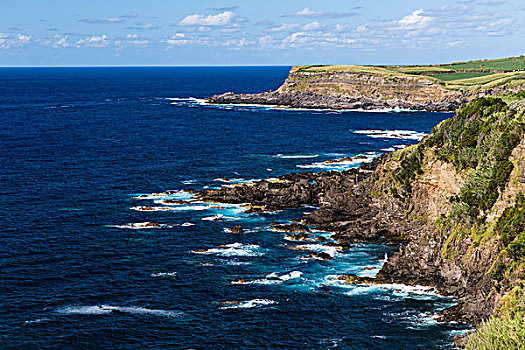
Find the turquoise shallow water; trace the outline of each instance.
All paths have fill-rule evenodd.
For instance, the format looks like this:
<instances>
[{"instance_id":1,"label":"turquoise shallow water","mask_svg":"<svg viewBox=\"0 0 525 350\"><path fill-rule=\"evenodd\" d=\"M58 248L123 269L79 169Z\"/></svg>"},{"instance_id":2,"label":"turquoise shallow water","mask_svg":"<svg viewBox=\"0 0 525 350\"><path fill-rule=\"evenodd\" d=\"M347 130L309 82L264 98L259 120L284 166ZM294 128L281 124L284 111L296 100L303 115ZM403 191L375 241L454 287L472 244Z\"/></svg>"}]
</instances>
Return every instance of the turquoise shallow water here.
<instances>
[{"instance_id":1,"label":"turquoise shallow water","mask_svg":"<svg viewBox=\"0 0 525 350\"><path fill-rule=\"evenodd\" d=\"M369 158L414 143L448 114L413 112L392 113L309 111L288 111L252 106L203 106L199 99L220 92L255 92L278 88L287 75L288 67L226 68L128 68L0 69L0 127L1 227L0 342L4 348L99 348L294 349L448 349L461 326L435 323L433 314L454 302L422 288L344 286L332 278L343 273L374 274L362 267L379 267L395 247L360 243L343 253L306 241L304 249L325 251L334 256L333 261L302 260L307 251L288 249L298 244L284 240L284 234L270 230L270 222L286 222L315 208L300 208L272 214L247 214L239 207L214 208L206 204L164 205L162 199L192 199L180 190L208 188L229 184L218 180L223 177L234 183L272 177L294 171L340 170L358 163L339 164L327 168L324 160L359 155ZM125 225L150 221L161 223L161 228L132 229ZM247 230L242 236L227 232L238 223ZM155 211L134 210L144 206L160 207ZM171 189L170 195L150 195ZM142 195L149 195L145 200L133 198Z\"/></svg>"}]
</instances>

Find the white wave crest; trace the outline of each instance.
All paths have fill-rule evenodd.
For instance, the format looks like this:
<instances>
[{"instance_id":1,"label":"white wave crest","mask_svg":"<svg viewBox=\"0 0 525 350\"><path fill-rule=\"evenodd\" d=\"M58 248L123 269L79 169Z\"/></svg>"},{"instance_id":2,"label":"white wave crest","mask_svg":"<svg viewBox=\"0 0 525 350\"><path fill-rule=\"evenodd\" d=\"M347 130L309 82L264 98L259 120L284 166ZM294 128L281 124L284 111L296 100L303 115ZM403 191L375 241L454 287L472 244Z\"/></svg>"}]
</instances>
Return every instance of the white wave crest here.
<instances>
[{"instance_id":1,"label":"white wave crest","mask_svg":"<svg viewBox=\"0 0 525 350\"><path fill-rule=\"evenodd\" d=\"M149 276L154 277L165 277L176 276L177 274L177 272L168 272L162 273L164 272L160 272L158 273L154 273Z\"/></svg>"},{"instance_id":2,"label":"white wave crest","mask_svg":"<svg viewBox=\"0 0 525 350\"><path fill-rule=\"evenodd\" d=\"M193 196L194 195L185 191L173 190L168 190L170 191L161 192L146 194L138 194L132 197L133 199L140 200L144 200L165 199L186 200L192 198Z\"/></svg>"},{"instance_id":3,"label":"white wave crest","mask_svg":"<svg viewBox=\"0 0 525 350\"><path fill-rule=\"evenodd\" d=\"M317 169L336 170L340 171L358 167L361 163L367 163L371 162L375 158L377 158L380 154L378 153L370 152L366 154L361 154L355 157L351 160L348 160L330 163L324 162L319 162L310 164L302 165L297 165L298 168L302 168L309 169L313 168Z\"/></svg>"},{"instance_id":4,"label":"white wave crest","mask_svg":"<svg viewBox=\"0 0 525 350\"><path fill-rule=\"evenodd\" d=\"M64 314L71 314L94 315L100 315L109 314L116 311L133 314L146 314L159 316L172 317L180 316L182 313L170 310L150 309L139 307L123 307L119 306L99 305L93 306L69 306L59 309L58 308L58 312Z\"/></svg>"},{"instance_id":5,"label":"white wave crest","mask_svg":"<svg viewBox=\"0 0 525 350\"><path fill-rule=\"evenodd\" d=\"M138 206L134 207L129 208L132 210L149 212L160 211L173 211L174 209L175 208L156 206Z\"/></svg>"},{"instance_id":6,"label":"white wave crest","mask_svg":"<svg viewBox=\"0 0 525 350\"><path fill-rule=\"evenodd\" d=\"M305 244L303 245L299 245L295 247L300 250L306 250L319 252L323 252L330 255L332 258L338 253L336 247L322 245L320 244Z\"/></svg>"},{"instance_id":7,"label":"white wave crest","mask_svg":"<svg viewBox=\"0 0 525 350\"><path fill-rule=\"evenodd\" d=\"M215 248L210 249L199 251L201 250L193 251L193 253L200 254L214 254L227 257L237 256L244 257L248 257L261 256L265 254L260 250L260 246L253 244L234 243Z\"/></svg>"},{"instance_id":8,"label":"white wave crest","mask_svg":"<svg viewBox=\"0 0 525 350\"><path fill-rule=\"evenodd\" d=\"M196 184L197 180L193 180L193 179L191 180L186 180L180 181L184 184L188 185L192 184Z\"/></svg>"},{"instance_id":9,"label":"white wave crest","mask_svg":"<svg viewBox=\"0 0 525 350\"><path fill-rule=\"evenodd\" d=\"M279 284L284 282L299 278L304 274L300 271L294 271L280 276L275 272L268 275L263 279L259 279L248 281L243 279L237 281L233 281L229 284L235 285L254 284L264 285Z\"/></svg>"},{"instance_id":10,"label":"white wave crest","mask_svg":"<svg viewBox=\"0 0 525 350\"><path fill-rule=\"evenodd\" d=\"M141 222L139 223L130 223L123 225L111 225L110 227L126 229L151 229L168 228L172 228L173 226L174 225L160 224L149 222Z\"/></svg>"},{"instance_id":11,"label":"white wave crest","mask_svg":"<svg viewBox=\"0 0 525 350\"><path fill-rule=\"evenodd\" d=\"M278 154L272 157L275 157L273 158L290 159L301 159L316 158L320 156L318 154L310 155L290 155Z\"/></svg>"},{"instance_id":12,"label":"white wave crest","mask_svg":"<svg viewBox=\"0 0 525 350\"><path fill-rule=\"evenodd\" d=\"M281 276L279 278L284 281L290 280L293 279L299 278L301 277L303 273L300 271L293 271L289 273Z\"/></svg>"},{"instance_id":13,"label":"white wave crest","mask_svg":"<svg viewBox=\"0 0 525 350\"><path fill-rule=\"evenodd\" d=\"M277 304L279 304L275 301L266 299L254 299L252 300L244 301L237 304L227 305L228 306L223 306L219 309L241 309L254 308L258 308L270 305Z\"/></svg>"},{"instance_id":14,"label":"white wave crest","mask_svg":"<svg viewBox=\"0 0 525 350\"><path fill-rule=\"evenodd\" d=\"M210 216L202 218L201 219L201 220L206 221L213 221L222 219L224 215L222 214L218 214L214 216Z\"/></svg>"},{"instance_id":15,"label":"white wave crest","mask_svg":"<svg viewBox=\"0 0 525 350\"><path fill-rule=\"evenodd\" d=\"M362 134L374 138L398 139L414 140L418 141L422 139L422 138L428 134L409 130L377 130L371 129L373 130L355 130L354 133L358 134Z\"/></svg>"}]
</instances>

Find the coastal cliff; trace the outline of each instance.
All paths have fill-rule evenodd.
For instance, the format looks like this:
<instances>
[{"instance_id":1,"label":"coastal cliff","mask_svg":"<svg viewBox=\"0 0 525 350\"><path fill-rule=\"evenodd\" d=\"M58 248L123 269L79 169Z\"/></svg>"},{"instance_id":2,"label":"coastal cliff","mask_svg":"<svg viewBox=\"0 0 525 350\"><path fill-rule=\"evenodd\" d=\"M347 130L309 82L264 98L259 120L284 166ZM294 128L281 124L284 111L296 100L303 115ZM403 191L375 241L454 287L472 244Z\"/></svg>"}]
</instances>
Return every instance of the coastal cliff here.
<instances>
[{"instance_id":1,"label":"coastal cliff","mask_svg":"<svg viewBox=\"0 0 525 350\"><path fill-rule=\"evenodd\" d=\"M479 97L521 91L525 85L525 72L521 70L505 72L497 71L479 71L474 68L467 68L460 66L460 71L452 65L447 68L439 66L401 67L351 66L311 66L293 67L284 83L275 91L252 94L235 94L230 92L210 97L206 101L211 104L254 104L280 106L290 108L331 109L360 109L364 110L381 109L402 109L446 112L456 110L461 104ZM484 67L489 66L485 62Z\"/></svg>"},{"instance_id":2,"label":"coastal cliff","mask_svg":"<svg viewBox=\"0 0 525 350\"><path fill-rule=\"evenodd\" d=\"M455 109L465 100L459 92L448 90L431 80L416 76L384 74L384 72L352 71L333 71L313 72L301 70L294 67L285 81L277 91L254 94L238 94L228 93L211 97L207 103L225 104L232 103L250 104L277 105L295 108L330 109L392 109L396 108L417 110L438 111L450 111Z\"/></svg>"},{"instance_id":3,"label":"coastal cliff","mask_svg":"<svg viewBox=\"0 0 525 350\"><path fill-rule=\"evenodd\" d=\"M251 211L266 211L296 207L305 204L318 206L317 211L296 219L298 223L312 225L334 233L338 249L346 249L351 243L369 241L399 244L399 250L388 259L375 279L346 275L339 278L350 283L364 284L375 283L398 283L433 286L440 294L458 297L458 304L441 315L440 319L462 321L481 328L470 339L469 348L478 348L476 341L491 336L490 327L506 317L523 325L525 310L524 288L525 268L525 92L496 97L478 98L460 107L456 116L437 125L430 135L417 144L382 156L357 168L341 172L301 173L286 175L272 181L265 181L199 192L197 196L206 201L232 203L252 203ZM467 340L458 338L458 344L465 344Z\"/></svg>"}]
</instances>

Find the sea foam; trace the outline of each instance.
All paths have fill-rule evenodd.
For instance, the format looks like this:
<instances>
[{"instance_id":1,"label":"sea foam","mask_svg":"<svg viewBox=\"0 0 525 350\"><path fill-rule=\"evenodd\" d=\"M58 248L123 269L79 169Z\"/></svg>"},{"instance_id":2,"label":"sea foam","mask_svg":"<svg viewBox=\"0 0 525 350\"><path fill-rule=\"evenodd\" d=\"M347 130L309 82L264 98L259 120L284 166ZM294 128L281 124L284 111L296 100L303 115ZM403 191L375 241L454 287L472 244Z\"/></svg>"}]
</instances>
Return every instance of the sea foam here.
<instances>
[{"instance_id":1,"label":"sea foam","mask_svg":"<svg viewBox=\"0 0 525 350\"><path fill-rule=\"evenodd\" d=\"M193 251L194 253L199 254L214 254L226 257L238 256L241 257L248 257L261 256L265 253L261 251L259 245L238 243L233 243L222 246L218 248L214 248L200 251Z\"/></svg>"},{"instance_id":2,"label":"sea foam","mask_svg":"<svg viewBox=\"0 0 525 350\"><path fill-rule=\"evenodd\" d=\"M252 300L244 301L237 304L233 304L225 306L223 306L219 309L241 309L258 308L270 305L277 304L277 302L272 300L264 299L254 299Z\"/></svg>"},{"instance_id":3,"label":"sea foam","mask_svg":"<svg viewBox=\"0 0 525 350\"><path fill-rule=\"evenodd\" d=\"M169 310L154 309L150 309L139 307L124 307L120 306L100 305L95 305L93 306L69 306L58 309L57 311L62 314L100 315L109 314L115 311L126 313L135 314L152 315L168 317L174 317L182 315L183 313Z\"/></svg>"},{"instance_id":4,"label":"sea foam","mask_svg":"<svg viewBox=\"0 0 525 350\"><path fill-rule=\"evenodd\" d=\"M409 130L355 130L354 133L358 134L362 134L369 137L375 138L398 139L414 140L419 141L428 134Z\"/></svg>"}]
</instances>

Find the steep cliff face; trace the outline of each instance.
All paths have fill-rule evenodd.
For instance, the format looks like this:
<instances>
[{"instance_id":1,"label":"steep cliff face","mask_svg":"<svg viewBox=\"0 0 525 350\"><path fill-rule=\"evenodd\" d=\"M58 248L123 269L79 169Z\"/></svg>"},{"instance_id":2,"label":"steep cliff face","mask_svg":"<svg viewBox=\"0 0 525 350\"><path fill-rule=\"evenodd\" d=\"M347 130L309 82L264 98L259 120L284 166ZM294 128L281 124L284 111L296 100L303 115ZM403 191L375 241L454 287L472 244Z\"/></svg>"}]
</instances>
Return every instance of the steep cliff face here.
<instances>
[{"instance_id":1,"label":"steep cliff face","mask_svg":"<svg viewBox=\"0 0 525 350\"><path fill-rule=\"evenodd\" d=\"M369 109L396 108L435 111L450 111L455 109L465 100L460 92L449 90L434 82L423 77L400 74L392 74L382 71L338 71L312 72L292 69L287 79L277 91L254 94L238 94L228 93L209 98L208 103L242 103L280 105L295 108L353 109Z\"/></svg>"},{"instance_id":2,"label":"steep cliff face","mask_svg":"<svg viewBox=\"0 0 525 350\"><path fill-rule=\"evenodd\" d=\"M525 295L525 121L525 91L496 98L480 98L462 106L455 117L443 121L420 143L381 157L369 164L344 172L301 173L282 176L275 182L262 181L247 185L201 192L199 196L206 200L222 202L255 204L261 210L297 207L303 204L318 205L318 210L297 220L303 223L313 225L332 232L340 250L357 241L379 241L402 242L400 249L384 265L374 281L351 275L341 277L351 283L379 283L392 282L433 286L441 293L459 297L458 306L445 312L442 319L462 319L474 325L497 313L503 300L508 300L508 294ZM525 300L520 300L524 306L519 317L525 317Z\"/></svg>"},{"instance_id":3,"label":"steep cliff face","mask_svg":"<svg viewBox=\"0 0 525 350\"><path fill-rule=\"evenodd\" d=\"M427 103L432 101L455 102L462 97L460 92L449 90L431 80L424 77L396 74L396 75L379 72L344 71L312 72L298 70L292 71L284 83L277 92L289 94L302 93L308 91L320 95L326 95L341 98L373 98L388 101L392 100L413 103Z\"/></svg>"},{"instance_id":4,"label":"steep cliff face","mask_svg":"<svg viewBox=\"0 0 525 350\"><path fill-rule=\"evenodd\" d=\"M461 318L475 325L497 312L501 306L500 300L514 288L520 288L525 275L525 211L525 142L524 109L508 107L520 105L512 102L523 98L523 93L507 98L506 102L500 99L478 99L463 107L455 117L444 122L435 128L432 134L418 145L395 154L379 166L371 186L376 192L388 194L381 199L386 203L389 197L395 197L398 204L396 210L406 216L405 232L411 242L401 247L399 252L389 259L377 277L381 280L403 281L407 283L420 283L434 286L443 293L460 297L458 307L447 311L445 317ZM382 210L389 210L393 206L389 203Z\"/></svg>"}]
</instances>

